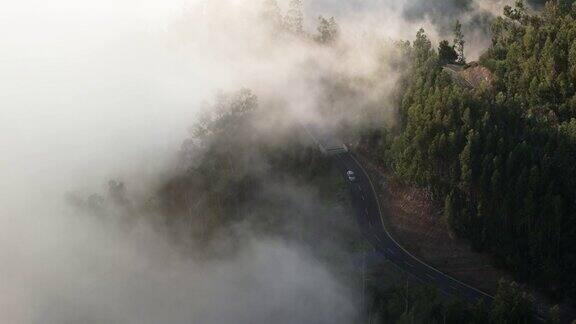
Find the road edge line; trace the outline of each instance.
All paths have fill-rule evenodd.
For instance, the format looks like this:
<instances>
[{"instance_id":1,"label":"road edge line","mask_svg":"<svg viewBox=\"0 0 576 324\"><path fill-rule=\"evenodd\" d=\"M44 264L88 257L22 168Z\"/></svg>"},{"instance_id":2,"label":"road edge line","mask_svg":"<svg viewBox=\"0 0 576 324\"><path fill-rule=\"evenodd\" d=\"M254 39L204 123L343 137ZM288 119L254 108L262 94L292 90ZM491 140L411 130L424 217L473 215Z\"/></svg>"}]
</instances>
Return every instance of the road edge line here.
<instances>
[{"instance_id":1,"label":"road edge line","mask_svg":"<svg viewBox=\"0 0 576 324\"><path fill-rule=\"evenodd\" d=\"M424 262L405 249L402 245L397 242L395 238L391 235L387 228L382 215L380 203L377 193L371 179L369 175L362 165L355 156L352 152L349 152L354 161L358 164L360 168L367 178L369 182L376 199L378 210L379 216L384 230L395 244L399 247L406 253L414 259L425 266L434 271L453 280L458 283L479 293L493 300L495 298L489 294L467 284L443 272Z\"/></svg>"}]
</instances>

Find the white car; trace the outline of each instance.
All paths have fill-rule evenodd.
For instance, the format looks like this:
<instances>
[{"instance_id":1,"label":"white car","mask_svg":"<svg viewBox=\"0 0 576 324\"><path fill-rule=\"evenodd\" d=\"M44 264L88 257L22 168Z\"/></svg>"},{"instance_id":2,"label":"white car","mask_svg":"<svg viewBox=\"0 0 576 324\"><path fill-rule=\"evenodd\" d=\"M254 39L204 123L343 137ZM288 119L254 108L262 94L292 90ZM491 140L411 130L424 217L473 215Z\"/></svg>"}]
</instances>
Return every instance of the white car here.
<instances>
[{"instance_id":1,"label":"white car","mask_svg":"<svg viewBox=\"0 0 576 324\"><path fill-rule=\"evenodd\" d=\"M347 171L347 177L349 181L354 182L356 180L356 176L354 172L352 171Z\"/></svg>"}]
</instances>

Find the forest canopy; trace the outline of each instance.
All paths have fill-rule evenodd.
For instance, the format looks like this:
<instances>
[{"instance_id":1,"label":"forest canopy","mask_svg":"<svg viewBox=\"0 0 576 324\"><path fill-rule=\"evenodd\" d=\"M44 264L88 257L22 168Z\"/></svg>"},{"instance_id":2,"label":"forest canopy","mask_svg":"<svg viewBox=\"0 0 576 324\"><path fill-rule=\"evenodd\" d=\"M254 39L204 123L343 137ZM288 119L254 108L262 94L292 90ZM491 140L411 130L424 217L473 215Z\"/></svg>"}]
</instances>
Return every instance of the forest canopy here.
<instances>
[{"instance_id":1,"label":"forest canopy","mask_svg":"<svg viewBox=\"0 0 576 324\"><path fill-rule=\"evenodd\" d=\"M441 42L437 51L423 29L411 44L405 44L400 48L410 60L409 68L403 76L399 91L400 123L393 131L381 130L376 140L372 137L369 141L374 152L381 152L378 158L388 164L400 178L409 183L427 188L433 197L443 205L445 219L454 233L469 239L475 249L494 253L503 267L511 269L518 278L538 285L557 295L576 295L576 153L576 9L568 1L549 1L540 14L532 14L520 0L514 7L506 7L503 15L492 23L492 43L480 60L480 64L489 69L495 78L492 84L472 88L463 86L446 72L444 65L448 63L465 64L457 58L460 35L456 27L455 43Z\"/></svg>"}]
</instances>

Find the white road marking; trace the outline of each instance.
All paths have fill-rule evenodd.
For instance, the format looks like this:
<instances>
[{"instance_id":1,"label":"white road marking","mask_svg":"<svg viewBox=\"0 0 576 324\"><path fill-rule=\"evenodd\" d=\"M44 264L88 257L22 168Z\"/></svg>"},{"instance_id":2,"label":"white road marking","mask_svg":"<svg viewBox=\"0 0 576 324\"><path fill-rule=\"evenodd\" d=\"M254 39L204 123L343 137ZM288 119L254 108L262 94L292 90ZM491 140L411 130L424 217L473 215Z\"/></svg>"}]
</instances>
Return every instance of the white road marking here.
<instances>
[{"instance_id":1,"label":"white road marking","mask_svg":"<svg viewBox=\"0 0 576 324\"><path fill-rule=\"evenodd\" d=\"M428 274L425 274L430 280L435 281L435 279L432 275Z\"/></svg>"},{"instance_id":2,"label":"white road marking","mask_svg":"<svg viewBox=\"0 0 576 324\"><path fill-rule=\"evenodd\" d=\"M391 249L388 248L387 251L391 254L395 254L395 252Z\"/></svg>"},{"instance_id":3,"label":"white road marking","mask_svg":"<svg viewBox=\"0 0 576 324\"><path fill-rule=\"evenodd\" d=\"M469 289L473 290L489 298L493 298L494 297L478 289L464 283L458 280L451 276L446 274L435 268L421 261L416 257L414 256L395 240L394 237L390 236L390 239L394 242L397 247L401 249L407 254L411 256L425 266L434 271L442 275L442 276L450 279ZM369 185L373 192L375 192L375 188L367 172L353 155L351 155L352 160L357 164L359 168L362 172L367 177ZM378 199L376 199L379 215L383 222L382 216L381 207ZM383 228L387 231L385 224Z\"/></svg>"},{"instance_id":4,"label":"white road marking","mask_svg":"<svg viewBox=\"0 0 576 324\"><path fill-rule=\"evenodd\" d=\"M382 242L380 238L377 236L374 237L379 241L377 242Z\"/></svg>"},{"instance_id":5,"label":"white road marking","mask_svg":"<svg viewBox=\"0 0 576 324\"><path fill-rule=\"evenodd\" d=\"M486 293L478 289L464 283L458 280L423 262L414 256L401 245L391 236L388 234L390 239L392 240L397 247L428 268L440 274L442 278L448 278L461 285L457 288L453 286L448 286L455 291L463 287L465 287L469 289L477 292L489 298L494 298ZM367 190L370 191L375 192L374 184L372 182L366 171L354 156L350 155L351 159L356 163L361 171L367 178L370 188ZM380 203L377 195L375 197L378 209L378 214L379 216L385 231L387 232L387 230L383 220ZM402 261L411 267L415 266L406 261ZM415 275L414 278L422 282L424 282ZM362 192L362 188L358 185L358 190ZM376 240L377 238L380 242L380 238L376 236ZM399 265L394 262L393 261L392 264Z\"/></svg>"},{"instance_id":6,"label":"white road marking","mask_svg":"<svg viewBox=\"0 0 576 324\"><path fill-rule=\"evenodd\" d=\"M361 197L363 201L365 200L365 196L362 195Z\"/></svg>"},{"instance_id":7,"label":"white road marking","mask_svg":"<svg viewBox=\"0 0 576 324\"><path fill-rule=\"evenodd\" d=\"M410 263L406 261L404 261L405 264L413 268L415 266Z\"/></svg>"}]
</instances>

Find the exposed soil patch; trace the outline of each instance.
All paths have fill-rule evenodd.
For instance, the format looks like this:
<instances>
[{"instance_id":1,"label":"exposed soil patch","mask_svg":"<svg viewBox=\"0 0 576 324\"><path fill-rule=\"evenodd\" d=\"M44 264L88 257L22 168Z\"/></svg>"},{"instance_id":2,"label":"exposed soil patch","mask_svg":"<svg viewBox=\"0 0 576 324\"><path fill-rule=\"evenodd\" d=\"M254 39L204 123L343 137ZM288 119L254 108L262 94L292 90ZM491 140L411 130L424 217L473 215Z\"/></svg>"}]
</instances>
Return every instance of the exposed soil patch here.
<instances>
[{"instance_id":1,"label":"exposed soil patch","mask_svg":"<svg viewBox=\"0 0 576 324\"><path fill-rule=\"evenodd\" d=\"M481 85L485 85L487 87L491 87L494 81L495 77L493 73L487 68L478 64L477 62L471 62L465 66L450 64L446 65L443 70L450 75L454 82L464 87L470 88L472 89L480 87Z\"/></svg>"},{"instance_id":2,"label":"exposed soil patch","mask_svg":"<svg viewBox=\"0 0 576 324\"><path fill-rule=\"evenodd\" d=\"M460 72L460 76L468 82L471 86L475 88L483 84L490 87L494 81L494 76L491 71L475 62L470 63L468 67Z\"/></svg>"}]
</instances>

